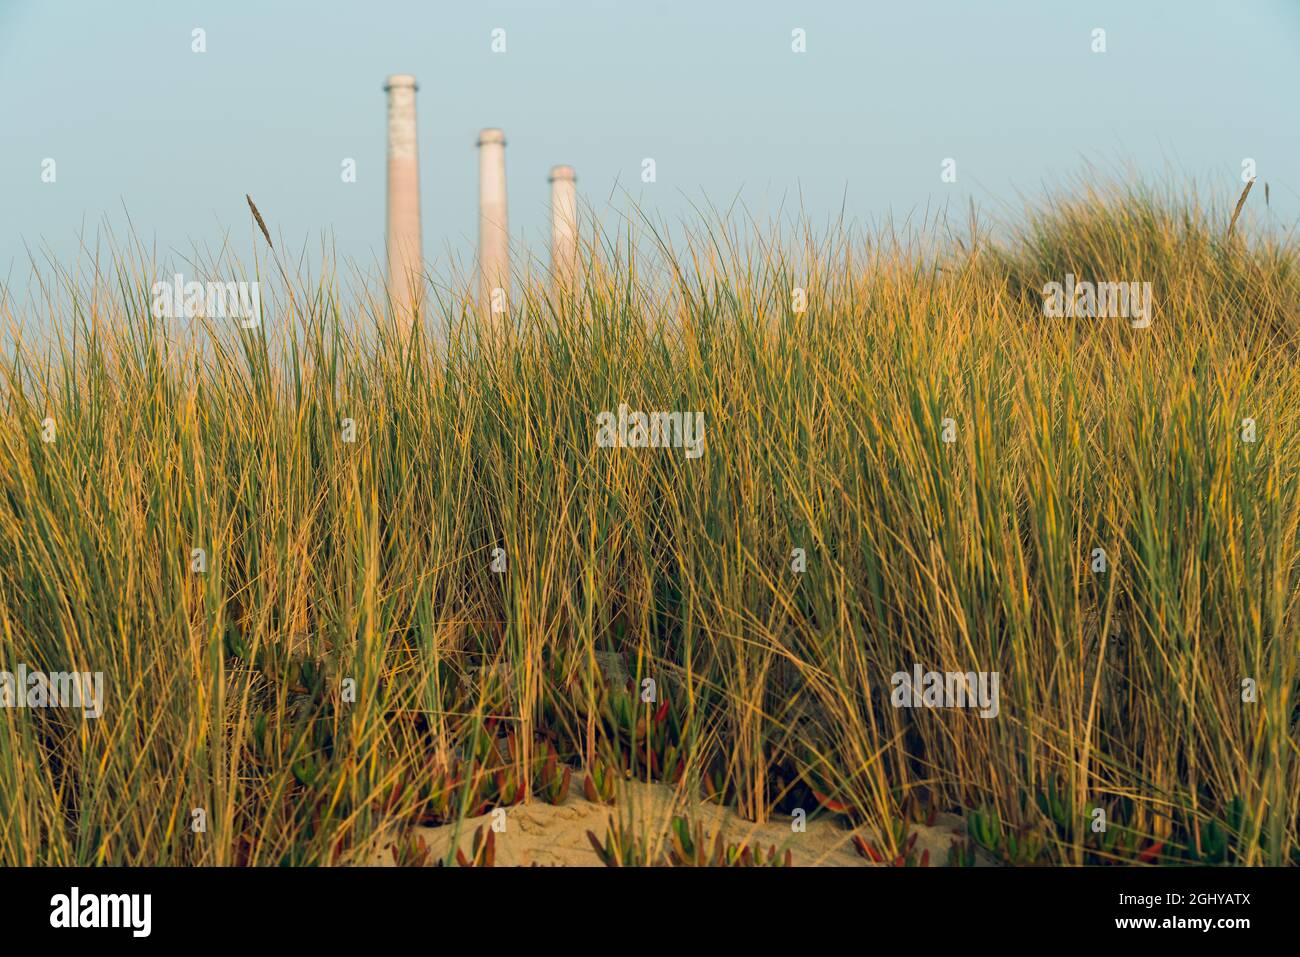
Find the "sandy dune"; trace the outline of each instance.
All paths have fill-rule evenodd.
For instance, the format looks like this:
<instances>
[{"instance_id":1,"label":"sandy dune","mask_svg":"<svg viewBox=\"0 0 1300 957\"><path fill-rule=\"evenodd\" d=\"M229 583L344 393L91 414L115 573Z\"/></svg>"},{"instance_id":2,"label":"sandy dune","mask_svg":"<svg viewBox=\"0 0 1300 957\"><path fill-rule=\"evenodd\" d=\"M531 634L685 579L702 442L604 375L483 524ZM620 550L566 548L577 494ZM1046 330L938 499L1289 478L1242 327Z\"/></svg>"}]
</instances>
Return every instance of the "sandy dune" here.
<instances>
[{"instance_id":1,"label":"sandy dune","mask_svg":"<svg viewBox=\"0 0 1300 957\"><path fill-rule=\"evenodd\" d=\"M742 819L733 809L698 800L690 801L666 785L624 781L614 807L588 802L581 794L581 775L576 773L567 800L556 807L538 800L505 809L505 827L495 834L495 866L603 866L586 835L590 830L603 842L611 819L629 823L632 832L657 851L667 847L669 823L675 814L701 824L708 838L721 831L727 843L745 843L765 854L772 845L782 854L788 848L795 866L872 866L854 850L850 832L825 819L808 821L804 833L793 832L790 817L781 814L761 825ZM481 826L485 835L492 825L493 813L466 820L458 829L453 825L413 828L411 834L423 839L430 851L430 861L443 858L454 839L469 857L474 830ZM917 836L916 855L929 849L931 866L946 865L949 845L965 835L960 817L940 814L934 826L912 825ZM369 864L382 866L394 864L391 839L369 857Z\"/></svg>"}]
</instances>

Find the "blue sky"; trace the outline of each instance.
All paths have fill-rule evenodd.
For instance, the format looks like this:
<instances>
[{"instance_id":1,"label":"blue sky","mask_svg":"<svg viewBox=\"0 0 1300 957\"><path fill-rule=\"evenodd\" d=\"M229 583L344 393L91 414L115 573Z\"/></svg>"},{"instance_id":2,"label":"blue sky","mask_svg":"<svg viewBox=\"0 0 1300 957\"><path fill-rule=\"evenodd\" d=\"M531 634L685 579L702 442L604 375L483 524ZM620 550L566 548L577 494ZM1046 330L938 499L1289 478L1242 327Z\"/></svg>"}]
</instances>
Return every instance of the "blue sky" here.
<instances>
[{"instance_id":1,"label":"blue sky","mask_svg":"<svg viewBox=\"0 0 1300 957\"><path fill-rule=\"evenodd\" d=\"M273 228L292 247L316 251L323 237L365 269L382 259L384 228L385 75L404 71L417 75L425 255L437 267L449 250L472 257L475 238L476 131L491 125L506 129L512 232L544 255L551 165L575 165L584 203L625 207L629 197L653 214L675 221L704 199L725 206L738 195L756 216L799 203L816 222L844 212L863 223L974 201L993 211L1078 174L1088 160L1113 171L1123 164L1155 179L1185 179L1235 195L1246 156L1271 187L1272 215L1290 223L1300 212L1300 130L1294 103L1300 84L1300 4L1289 0L1060 2L1038 0L831 2L444 2L292 0L0 0L0 282L27 275L27 247L47 247L66 261L105 219L166 253L219 247L226 234L241 253L252 244L244 193L252 193ZM656 183L639 181L643 157L656 160ZM957 183L940 182L940 163L957 160ZM491 30L505 28L507 53L491 52ZM356 159L358 182L341 182L341 162ZM792 29L806 30L807 53L791 52ZM193 28L206 30L207 53L191 52ZM56 159L57 182L41 182L43 159ZM1095 27L1106 29L1106 53L1090 51Z\"/></svg>"}]
</instances>

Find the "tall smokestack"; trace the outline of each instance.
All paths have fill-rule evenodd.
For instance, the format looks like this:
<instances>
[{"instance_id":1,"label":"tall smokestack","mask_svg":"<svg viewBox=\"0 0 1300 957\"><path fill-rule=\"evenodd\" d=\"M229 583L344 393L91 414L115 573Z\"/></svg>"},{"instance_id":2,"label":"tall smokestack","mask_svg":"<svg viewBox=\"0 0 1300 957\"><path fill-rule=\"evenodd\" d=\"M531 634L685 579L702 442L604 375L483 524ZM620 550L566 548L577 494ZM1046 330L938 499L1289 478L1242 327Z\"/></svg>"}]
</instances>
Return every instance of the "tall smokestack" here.
<instances>
[{"instance_id":1,"label":"tall smokestack","mask_svg":"<svg viewBox=\"0 0 1300 957\"><path fill-rule=\"evenodd\" d=\"M509 242L505 162L504 156L505 140L503 131L499 129L483 129L479 135L479 240L480 244L479 257L482 287L480 306L490 314L503 311L507 308L510 285Z\"/></svg>"},{"instance_id":2,"label":"tall smokestack","mask_svg":"<svg viewBox=\"0 0 1300 957\"><path fill-rule=\"evenodd\" d=\"M420 223L419 182L415 96L418 87L413 75L397 74L388 77L384 88L388 95L387 248L389 291L399 328L405 331L417 320L423 283L423 266Z\"/></svg>"},{"instance_id":3,"label":"tall smokestack","mask_svg":"<svg viewBox=\"0 0 1300 957\"><path fill-rule=\"evenodd\" d=\"M577 266L577 200L575 171L571 166L561 165L553 167L550 174L552 215L551 264L553 280L556 288L572 288Z\"/></svg>"}]
</instances>

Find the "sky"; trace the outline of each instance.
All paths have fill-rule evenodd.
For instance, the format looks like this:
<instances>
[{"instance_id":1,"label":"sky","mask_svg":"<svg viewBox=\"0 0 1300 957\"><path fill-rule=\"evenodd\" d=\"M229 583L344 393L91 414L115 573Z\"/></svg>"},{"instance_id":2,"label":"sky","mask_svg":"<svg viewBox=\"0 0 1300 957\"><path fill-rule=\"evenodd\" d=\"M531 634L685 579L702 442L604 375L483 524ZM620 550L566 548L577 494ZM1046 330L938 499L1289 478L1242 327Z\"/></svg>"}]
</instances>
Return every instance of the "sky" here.
<instances>
[{"instance_id":1,"label":"sky","mask_svg":"<svg viewBox=\"0 0 1300 957\"><path fill-rule=\"evenodd\" d=\"M581 199L603 217L633 202L664 221L690 221L702 203L725 207L738 198L755 217L799 205L815 223L839 216L866 224L944 207L1015 210L1022 200L1095 166L1237 195L1246 158L1270 186L1272 215L1289 224L1300 214L1300 3L1295 0L1127 0L1081 3L1047 0L774 2L770 0L595 0L449 3L396 0L0 0L0 283L25 281L31 249L66 262L106 224L168 254L253 244L246 192L287 247L318 252L322 241L365 270L384 260L385 76L416 75L424 251L434 270L451 257L473 257L476 232L477 130L495 126L506 130L511 229L517 244L545 256L551 165L574 165ZM641 182L645 158L655 159L655 183ZM942 181L943 161L955 159L956 182ZM204 30L207 51L194 53L194 29ZM806 52L792 50L794 30L804 30ZM1105 30L1105 52L1093 52L1095 29ZM347 159L356 161L355 183L340 175ZM505 53L491 49L497 29L505 31Z\"/></svg>"}]
</instances>

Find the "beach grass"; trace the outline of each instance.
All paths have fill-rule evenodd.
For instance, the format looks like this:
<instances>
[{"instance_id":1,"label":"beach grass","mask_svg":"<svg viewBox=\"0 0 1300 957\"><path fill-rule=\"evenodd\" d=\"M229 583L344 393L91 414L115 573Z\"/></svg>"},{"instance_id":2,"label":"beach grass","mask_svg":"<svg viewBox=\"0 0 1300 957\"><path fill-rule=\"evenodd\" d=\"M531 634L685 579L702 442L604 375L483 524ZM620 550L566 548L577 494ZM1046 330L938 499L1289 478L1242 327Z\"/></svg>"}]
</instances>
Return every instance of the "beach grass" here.
<instances>
[{"instance_id":1,"label":"beach grass","mask_svg":"<svg viewBox=\"0 0 1300 957\"><path fill-rule=\"evenodd\" d=\"M569 290L521 281L508 316L482 317L459 292L429 287L424 322L410 335L383 310L383 293L345 294L336 263L305 280L269 249L256 266L213 261L212 275L277 283L256 329L206 319L184 325L150 315L150 286L161 266L128 241L87 275L46 271L73 306L34 316L12 288L0 294L0 318L12 338L0 374L0 667L104 673L103 716L62 708L0 708L0 861L7 865L318 865L354 862L413 823L450 823L492 807L546 800L550 751L580 789L589 774L669 781L763 822L803 809L857 829L888 859L904 853L897 822L918 807L962 813L974 844L1007 863L1295 863L1300 860L1300 249L1252 195L1244 210L1161 189L1103 182L1060 193L1001 227L911 235L888 229L772 230L707 218L671 243L644 220L584 244L581 284ZM1151 282L1155 312L1144 329L1123 318L1044 318L1042 288L1066 279ZM998 710L895 707L892 675L922 670L998 673ZM703 450L600 446L597 417L620 408L702 415Z\"/></svg>"}]
</instances>

